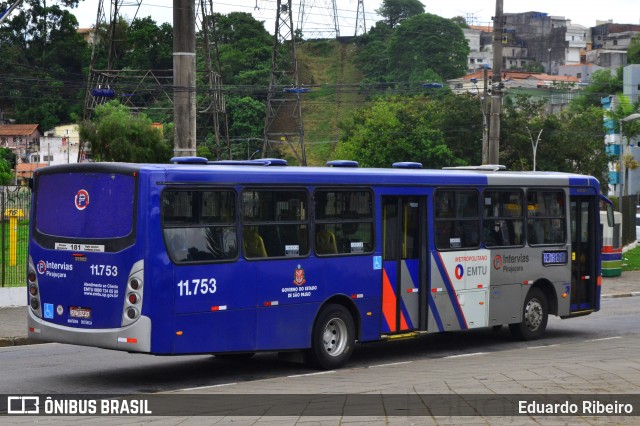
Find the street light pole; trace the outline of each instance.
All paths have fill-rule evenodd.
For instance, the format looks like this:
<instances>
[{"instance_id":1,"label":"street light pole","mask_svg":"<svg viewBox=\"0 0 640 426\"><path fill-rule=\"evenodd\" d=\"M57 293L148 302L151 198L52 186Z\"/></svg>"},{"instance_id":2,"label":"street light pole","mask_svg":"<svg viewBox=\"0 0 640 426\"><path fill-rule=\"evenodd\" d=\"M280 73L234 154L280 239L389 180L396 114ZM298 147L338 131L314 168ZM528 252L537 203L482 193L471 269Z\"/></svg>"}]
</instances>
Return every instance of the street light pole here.
<instances>
[{"instance_id":1,"label":"street light pole","mask_svg":"<svg viewBox=\"0 0 640 426\"><path fill-rule=\"evenodd\" d=\"M536 171L536 165L537 149L543 129L541 129L534 143L533 138L530 130L527 126L526 128L528 132L530 140L532 145L533 153L533 171Z\"/></svg>"}]
</instances>

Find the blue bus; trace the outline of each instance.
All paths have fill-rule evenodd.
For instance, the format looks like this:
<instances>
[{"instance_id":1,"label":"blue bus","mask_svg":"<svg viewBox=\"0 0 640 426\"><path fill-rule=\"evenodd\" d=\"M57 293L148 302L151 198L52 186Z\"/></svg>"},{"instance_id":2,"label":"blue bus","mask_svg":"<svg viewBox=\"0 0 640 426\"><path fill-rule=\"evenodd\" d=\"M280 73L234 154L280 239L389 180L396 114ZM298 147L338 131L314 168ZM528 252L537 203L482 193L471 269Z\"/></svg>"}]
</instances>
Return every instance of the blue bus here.
<instances>
[{"instance_id":1,"label":"blue bus","mask_svg":"<svg viewBox=\"0 0 640 426\"><path fill-rule=\"evenodd\" d=\"M421 336L426 334L507 325L514 336L527 340L543 336L549 314L571 319L600 309L601 280L599 211L600 189L598 181L590 176L547 172L510 172L494 166L428 170L415 163L397 163L389 168L360 168L351 161L328 162L328 167L290 167L280 160L223 161L211 162L199 157L174 158L172 164L83 163L41 168L34 175L27 283L30 339L161 355L206 354L243 357L261 351L303 353L310 364L323 369L341 368L359 343Z\"/></svg>"}]
</instances>

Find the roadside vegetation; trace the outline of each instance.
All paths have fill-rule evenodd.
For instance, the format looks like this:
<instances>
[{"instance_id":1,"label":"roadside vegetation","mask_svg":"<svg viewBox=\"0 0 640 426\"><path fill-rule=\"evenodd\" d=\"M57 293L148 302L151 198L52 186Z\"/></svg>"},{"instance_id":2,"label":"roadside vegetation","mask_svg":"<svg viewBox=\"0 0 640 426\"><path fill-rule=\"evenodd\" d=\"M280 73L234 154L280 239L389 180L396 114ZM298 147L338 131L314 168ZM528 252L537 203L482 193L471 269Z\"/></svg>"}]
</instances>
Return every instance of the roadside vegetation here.
<instances>
[{"instance_id":1,"label":"roadside vegetation","mask_svg":"<svg viewBox=\"0 0 640 426\"><path fill-rule=\"evenodd\" d=\"M633 271L640 270L640 247L637 247L628 251L623 254L623 271Z\"/></svg>"}]
</instances>

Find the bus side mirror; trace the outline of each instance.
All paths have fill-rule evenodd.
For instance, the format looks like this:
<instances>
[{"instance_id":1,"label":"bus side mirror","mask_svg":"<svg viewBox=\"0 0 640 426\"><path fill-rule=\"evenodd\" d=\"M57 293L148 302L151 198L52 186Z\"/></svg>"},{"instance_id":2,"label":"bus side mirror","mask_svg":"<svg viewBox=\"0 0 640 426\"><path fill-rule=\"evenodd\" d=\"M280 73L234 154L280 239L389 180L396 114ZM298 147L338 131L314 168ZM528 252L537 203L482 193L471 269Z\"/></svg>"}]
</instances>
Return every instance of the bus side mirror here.
<instances>
[{"instance_id":1,"label":"bus side mirror","mask_svg":"<svg viewBox=\"0 0 640 426\"><path fill-rule=\"evenodd\" d=\"M614 218L613 209L611 205L607 205L607 222L609 227L613 228L614 226Z\"/></svg>"}]
</instances>

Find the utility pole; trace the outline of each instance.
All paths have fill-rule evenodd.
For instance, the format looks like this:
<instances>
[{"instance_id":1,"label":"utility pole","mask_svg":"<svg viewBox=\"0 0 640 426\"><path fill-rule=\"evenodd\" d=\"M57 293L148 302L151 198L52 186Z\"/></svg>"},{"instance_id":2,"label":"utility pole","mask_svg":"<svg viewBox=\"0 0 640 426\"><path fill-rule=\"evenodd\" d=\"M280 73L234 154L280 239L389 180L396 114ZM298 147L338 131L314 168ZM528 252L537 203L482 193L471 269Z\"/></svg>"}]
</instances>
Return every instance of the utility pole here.
<instances>
[{"instance_id":1,"label":"utility pole","mask_svg":"<svg viewBox=\"0 0 640 426\"><path fill-rule=\"evenodd\" d=\"M483 93L481 103L482 112L483 116L483 121L482 148L482 164L485 165L489 164L489 130L487 120L487 113L488 85L488 68L485 66L483 70Z\"/></svg>"},{"instance_id":2,"label":"utility pole","mask_svg":"<svg viewBox=\"0 0 640 426\"><path fill-rule=\"evenodd\" d=\"M191 0L173 0L173 34L174 114L175 127L174 132L174 156L193 156L196 152L196 103L195 99L196 77L195 67L196 61L195 24L195 2Z\"/></svg>"},{"instance_id":3,"label":"utility pole","mask_svg":"<svg viewBox=\"0 0 640 426\"><path fill-rule=\"evenodd\" d=\"M502 46L503 24L503 0L496 0L496 12L494 18L493 41L493 67L491 91L491 102L489 150L489 164L499 164L500 123L502 96L502 84L501 80L502 66Z\"/></svg>"}]
</instances>

